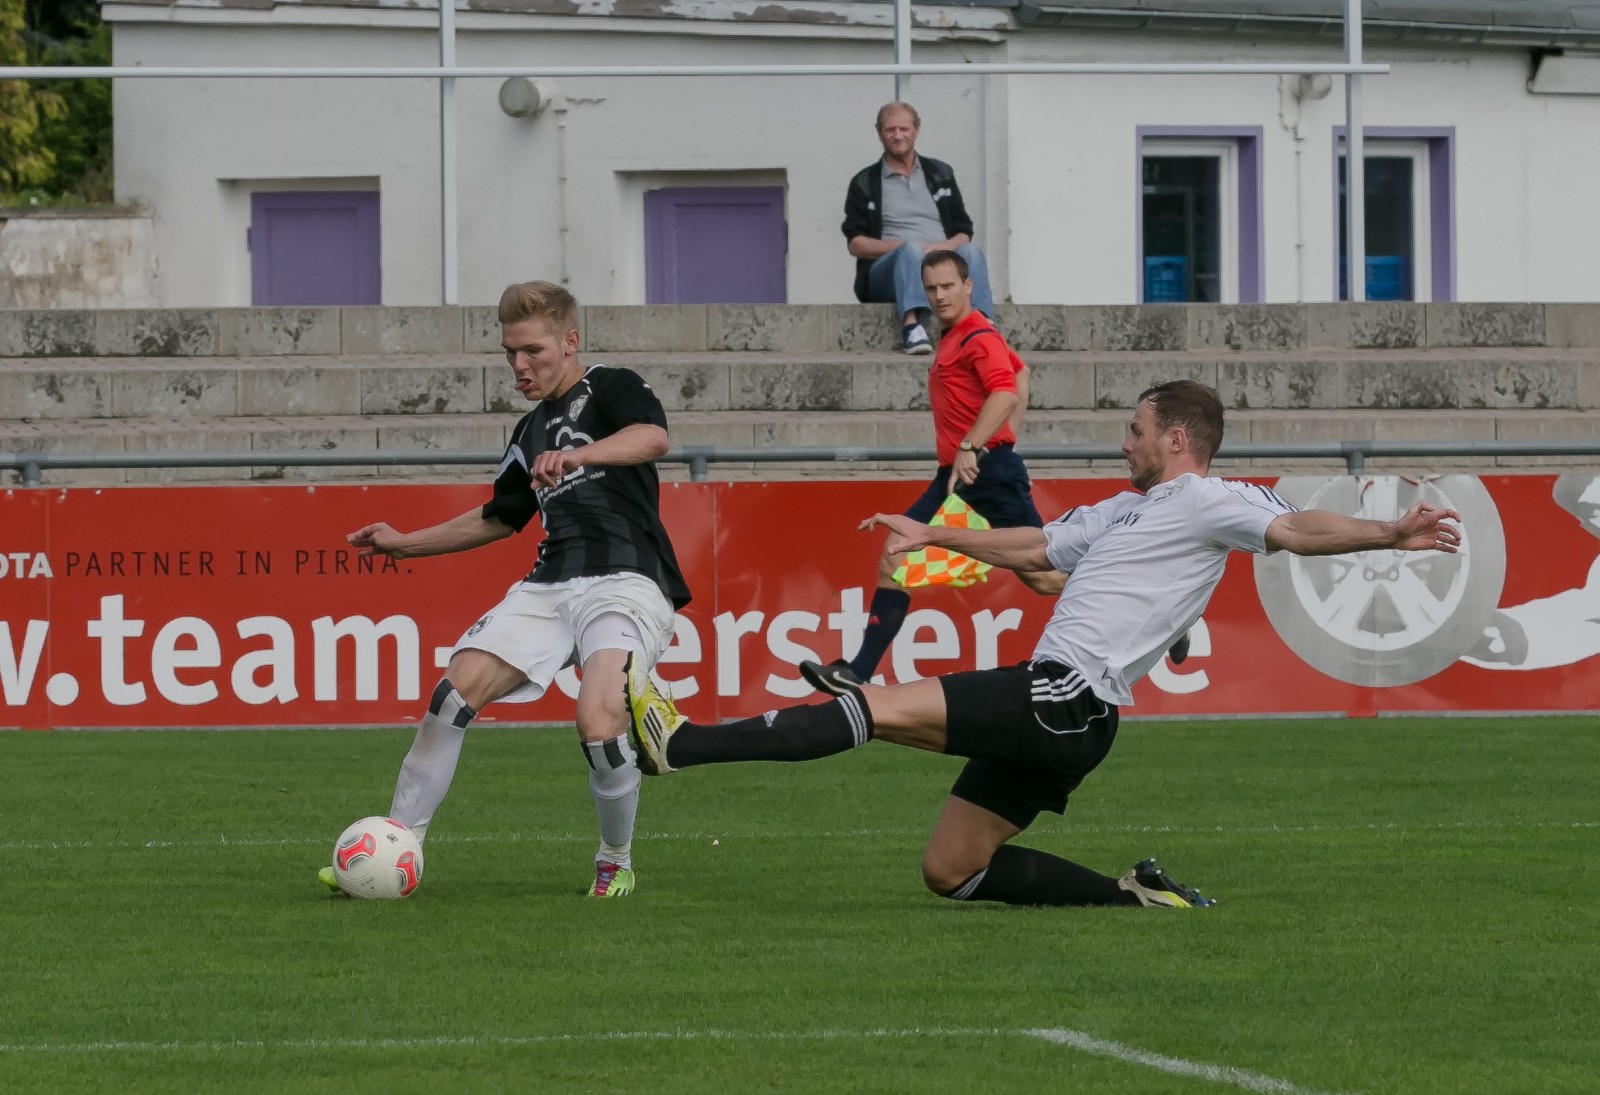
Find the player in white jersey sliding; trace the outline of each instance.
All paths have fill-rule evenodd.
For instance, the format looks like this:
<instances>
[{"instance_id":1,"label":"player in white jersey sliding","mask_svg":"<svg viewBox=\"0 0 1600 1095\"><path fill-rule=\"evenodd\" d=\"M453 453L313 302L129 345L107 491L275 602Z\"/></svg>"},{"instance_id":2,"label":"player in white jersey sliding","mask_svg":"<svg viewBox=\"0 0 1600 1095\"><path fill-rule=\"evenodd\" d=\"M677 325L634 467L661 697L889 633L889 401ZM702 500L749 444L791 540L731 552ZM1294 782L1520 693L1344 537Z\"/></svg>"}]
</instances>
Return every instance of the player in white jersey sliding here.
<instances>
[{"instance_id":1,"label":"player in white jersey sliding","mask_svg":"<svg viewBox=\"0 0 1600 1095\"><path fill-rule=\"evenodd\" d=\"M1420 502L1392 523L1364 520L1324 511L1297 511L1264 487L1205 476L1223 435L1223 408L1214 391L1194 381L1173 381L1142 392L1123 444L1133 490L1069 512L1043 528L972 530L929 527L899 515L875 514L862 528L887 527L893 552L939 545L1015 571L1059 570L1070 575L1029 663L953 674L892 687L862 686L823 704L791 707L726 725L693 724L656 691L643 664L630 664L626 675L632 739L646 774L663 774L691 765L754 760L803 761L846 751L871 739L969 758L935 825L921 860L925 885L938 896L1022 905L1135 905L1185 908L1213 903L1144 860L1116 878L1055 856L1009 843L1043 811L1063 812L1069 795L1104 758L1115 740L1119 707L1132 703L1131 688L1200 617L1232 551L1330 555L1377 549L1457 551L1459 514Z\"/></svg>"}]
</instances>

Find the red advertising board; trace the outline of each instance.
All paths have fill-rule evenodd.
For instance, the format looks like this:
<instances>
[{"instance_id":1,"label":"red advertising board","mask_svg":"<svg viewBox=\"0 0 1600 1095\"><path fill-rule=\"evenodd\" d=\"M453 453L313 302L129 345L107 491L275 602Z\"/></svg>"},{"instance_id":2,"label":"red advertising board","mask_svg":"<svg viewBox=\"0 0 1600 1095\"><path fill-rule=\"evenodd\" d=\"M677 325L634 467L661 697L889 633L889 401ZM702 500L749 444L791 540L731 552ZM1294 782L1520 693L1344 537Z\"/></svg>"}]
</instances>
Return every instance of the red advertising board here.
<instances>
[{"instance_id":1,"label":"red advertising board","mask_svg":"<svg viewBox=\"0 0 1600 1095\"><path fill-rule=\"evenodd\" d=\"M466 555L399 562L358 559L344 534L374 519L413 529L476 507L485 494L478 486L372 485L11 490L0 496L0 727L291 726L396 724L416 718L456 639L531 566L538 528ZM1600 710L1600 475L1265 480L1293 502L1381 518L1423 496L1463 511L1467 536L1460 556L1381 553L1313 560L1235 555L1193 636L1193 656L1179 668L1164 663L1136 688L1133 715ZM696 599L679 617L676 639L658 671L686 710L702 718L748 715L808 695L794 664L853 651L864 626L881 536L854 531L864 515L904 508L916 484L854 481L666 485L662 510ZM920 592L881 673L888 682L1026 659L1052 605L998 571L986 585ZM576 679L569 668L538 704L492 706L484 717L515 722L569 722ZM1049 516L1121 490L1118 480L1039 481L1039 508Z\"/></svg>"}]
</instances>

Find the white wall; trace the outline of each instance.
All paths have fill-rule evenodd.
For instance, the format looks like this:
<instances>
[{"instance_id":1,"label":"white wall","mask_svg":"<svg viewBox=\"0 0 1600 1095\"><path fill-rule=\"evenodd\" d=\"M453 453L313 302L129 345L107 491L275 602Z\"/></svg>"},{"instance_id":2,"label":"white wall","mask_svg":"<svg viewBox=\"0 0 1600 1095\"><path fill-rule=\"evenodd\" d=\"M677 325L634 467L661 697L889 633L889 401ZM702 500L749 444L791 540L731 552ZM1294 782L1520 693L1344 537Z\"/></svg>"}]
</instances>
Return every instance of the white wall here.
<instances>
[{"instance_id":1,"label":"white wall","mask_svg":"<svg viewBox=\"0 0 1600 1095\"><path fill-rule=\"evenodd\" d=\"M1018 302L1124 303L1133 299L1138 271L1136 129L1140 125L1259 126L1263 132L1265 292L1268 301L1331 300L1337 251L1333 133L1344 124L1344 91L1337 78L1328 97L1298 105L1273 76L1192 76L1188 77L1020 77L1010 82L1011 283ZM1600 210L1591 199L1600 168L1600 97L1553 97L1527 93L1528 57L1519 52L1428 54L1369 48L1368 61L1392 64L1392 74L1363 80L1367 127L1454 127L1457 300L1600 300ZM1144 36L1135 48L1116 38L1042 33L1027 38L1013 60L1337 60L1337 50L1260 46L1229 53L1213 45Z\"/></svg>"},{"instance_id":2,"label":"white wall","mask_svg":"<svg viewBox=\"0 0 1600 1095\"><path fill-rule=\"evenodd\" d=\"M437 91L428 81L299 80L123 81L116 88L118 194L154 209L161 273L158 292L167 305L248 304L248 256L243 252L249 190L227 180L377 180L381 191L383 303L399 305L440 302ZM876 108L892 96L892 77L554 80L549 88L566 99L567 268L573 291L586 303L642 303L642 193L637 174L683 173L703 185L719 171L786 182L790 236L789 301L799 303L849 301L854 268L839 230L848 178L881 153L872 128ZM458 80L460 303L493 303L508 281L558 276L562 243L559 168L560 114L552 109L533 119L508 118L498 107L499 79ZM464 16L459 25L458 62L464 65L519 64L860 63L891 60L891 43L884 33L786 27L781 38L759 24L733 34L623 33L479 30ZM437 36L432 30L339 27L154 25L116 23L118 64L431 64L436 60ZM979 224L985 181L976 158L984 140L978 79L918 80L913 100L924 116L922 149L954 164ZM948 46L928 45L925 59L960 60ZM980 57L985 46L968 42L965 54Z\"/></svg>"},{"instance_id":3,"label":"white wall","mask_svg":"<svg viewBox=\"0 0 1600 1095\"><path fill-rule=\"evenodd\" d=\"M460 302L491 304L507 281L556 276L564 263L578 298L591 303L642 302L642 181L780 180L787 188L790 302L847 302L854 268L838 231L847 178L878 154L871 116L892 91L891 77L811 78L568 80L551 85L569 109L516 120L499 111L495 78L458 82ZM1261 126L1266 299L1329 300L1334 287L1333 131L1345 114L1340 80L1325 99L1297 104L1278 77L1036 77L917 77L910 96L925 117L920 149L954 164L990 258L997 298L1029 303L1124 303L1136 298L1138 177L1134 132L1139 125ZM440 302L437 87L432 81L121 81L115 86L118 197L152 209L163 305L247 304L250 274L244 240L250 180L309 180L295 186L378 186L382 194L383 302L394 305ZM1465 300L1600 300L1600 212L1591 197L1600 166L1600 97L1535 96L1525 91L1529 60L1523 52L1429 54L1370 48L1369 59L1394 64L1394 74L1365 80L1368 126L1455 127L1456 297ZM855 25L742 24L461 15L458 60L463 64L862 63L889 59L888 33ZM374 26L294 25L288 8L233 24L129 22L151 9L117 8L118 64L433 64L437 37L422 16L388 11L341 14ZM996 44L971 31L961 43L917 42L916 60L1337 60L1338 48L1180 38L1113 36L1032 29ZM558 166L563 139L568 180L563 204Z\"/></svg>"},{"instance_id":4,"label":"white wall","mask_svg":"<svg viewBox=\"0 0 1600 1095\"><path fill-rule=\"evenodd\" d=\"M248 190L233 180L320 180L313 189L340 189L343 180L376 178L381 192L382 280L386 304L438 304L439 260L438 221L437 92L427 81L304 80L118 80L114 84L116 185L119 200L138 202L153 212L159 269L157 287L162 303L175 306L241 305L250 302L245 230L249 222ZM348 64L369 49L396 64L434 64L423 36L375 29L319 28L298 33L267 29L117 24L114 39L116 64Z\"/></svg>"}]
</instances>

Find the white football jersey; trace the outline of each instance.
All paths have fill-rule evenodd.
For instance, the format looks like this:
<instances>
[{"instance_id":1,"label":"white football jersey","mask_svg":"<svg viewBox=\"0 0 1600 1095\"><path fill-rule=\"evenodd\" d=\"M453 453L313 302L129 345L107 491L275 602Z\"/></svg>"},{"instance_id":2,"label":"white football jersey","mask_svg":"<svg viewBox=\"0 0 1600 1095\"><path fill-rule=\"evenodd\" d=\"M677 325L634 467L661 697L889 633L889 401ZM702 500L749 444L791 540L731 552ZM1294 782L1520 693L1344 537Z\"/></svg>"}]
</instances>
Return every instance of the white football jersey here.
<instances>
[{"instance_id":1,"label":"white football jersey","mask_svg":"<svg viewBox=\"0 0 1600 1095\"><path fill-rule=\"evenodd\" d=\"M1264 486L1186 473L1140 494L1129 490L1092 506L1077 507L1044 527L1047 558L1070 577L1034 651L1033 660L1053 660L1079 669L1099 698L1118 705L1132 704L1131 688L1200 617L1222 575L1229 551L1266 552L1265 533L1272 520L1295 509Z\"/></svg>"}]
</instances>

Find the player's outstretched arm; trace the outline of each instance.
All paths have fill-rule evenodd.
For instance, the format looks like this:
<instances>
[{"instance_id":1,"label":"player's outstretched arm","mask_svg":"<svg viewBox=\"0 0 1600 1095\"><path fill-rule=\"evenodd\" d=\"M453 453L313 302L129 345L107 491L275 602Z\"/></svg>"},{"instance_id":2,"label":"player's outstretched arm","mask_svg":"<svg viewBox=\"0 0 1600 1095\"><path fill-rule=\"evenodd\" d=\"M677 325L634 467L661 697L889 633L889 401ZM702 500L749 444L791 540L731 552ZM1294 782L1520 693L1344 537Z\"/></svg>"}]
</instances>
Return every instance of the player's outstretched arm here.
<instances>
[{"instance_id":1,"label":"player's outstretched arm","mask_svg":"<svg viewBox=\"0 0 1600 1095\"><path fill-rule=\"evenodd\" d=\"M552 488L567 474L585 466L621 466L648 463L659 458L669 450L668 432L661 427L647 423L634 423L594 442L568 450L547 450L539 454L530 470L531 478L539 485Z\"/></svg>"},{"instance_id":2,"label":"player's outstretched arm","mask_svg":"<svg viewBox=\"0 0 1600 1095\"><path fill-rule=\"evenodd\" d=\"M900 554L928 546L943 547L996 566L1017 571L1048 571L1053 569L1045 555L1045 538L1041 529L1019 528L978 530L928 526L900 515L879 513L865 520L859 527L864 531L882 527L891 533L885 550L890 554Z\"/></svg>"},{"instance_id":3,"label":"player's outstretched arm","mask_svg":"<svg viewBox=\"0 0 1600 1095\"><path fill-rule=\"evenodd\" d=\"M1420 501L1395 521L1384 522L1361 519L1321 510L1309 510L1283 514L1272 521L1265 533L1268 550L1286 550L1301 556L1333 555L1378 549L1457 551L1461 540L1460 531L1455 523L1461 520L1459 513Z\"/></svg>"},{"instance_id":4,"label":"player's outstretched arm","mask_svg":"<svg viewBox=\"0 0 1600 1095\"><path fill-rule=\"evenodd\" d=\"M435 556L468 550L509 537L515 530L497 518L485 518L477 507L447 521L415 532L403 533L382 522L370 524L347 535L347 541L359 550L361 556L383 555L396 559Z\"/></svg>"}]
</instances>

